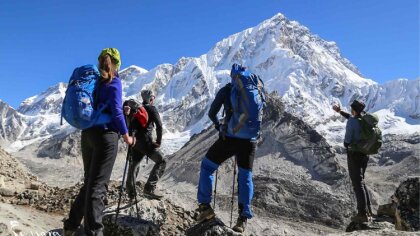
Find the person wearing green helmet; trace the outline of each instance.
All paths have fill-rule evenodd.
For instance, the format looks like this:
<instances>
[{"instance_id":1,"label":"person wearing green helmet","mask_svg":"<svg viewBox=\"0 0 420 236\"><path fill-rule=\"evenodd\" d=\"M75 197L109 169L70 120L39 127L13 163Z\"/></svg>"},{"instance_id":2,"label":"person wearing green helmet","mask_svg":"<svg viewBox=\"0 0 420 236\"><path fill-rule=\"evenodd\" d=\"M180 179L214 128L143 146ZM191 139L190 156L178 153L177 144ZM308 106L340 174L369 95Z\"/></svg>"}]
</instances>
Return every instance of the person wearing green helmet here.
<instances>
[{"instance_id":1,"label":"person wearing green helmet","mask_svg":"<svg viewBox=\"0 0 420 236\"><path fill-rule=\"evenodd\" d=\"M118 70L121 64L120 54L116 48L107 48L102 50L98 58L100 77L100 82L94 92L96 106L105 105L105 113L109 113L112 118L110 123L98 125L82 130L81 139L81 144L84 173L84 183L80 190L78 195L73 203L69 214L69 218L64 221L64 236L73 236L83 220L86 235L93 235L102 236L104 227L102 223L103 213L105 208L103 198L106 197L107 187L116 158L118 149L118 140L120 134L128 145L134 145L135 139L129 136L122 109L122 86L121 81L118 76Z\"/></svg>"}]
</instances>

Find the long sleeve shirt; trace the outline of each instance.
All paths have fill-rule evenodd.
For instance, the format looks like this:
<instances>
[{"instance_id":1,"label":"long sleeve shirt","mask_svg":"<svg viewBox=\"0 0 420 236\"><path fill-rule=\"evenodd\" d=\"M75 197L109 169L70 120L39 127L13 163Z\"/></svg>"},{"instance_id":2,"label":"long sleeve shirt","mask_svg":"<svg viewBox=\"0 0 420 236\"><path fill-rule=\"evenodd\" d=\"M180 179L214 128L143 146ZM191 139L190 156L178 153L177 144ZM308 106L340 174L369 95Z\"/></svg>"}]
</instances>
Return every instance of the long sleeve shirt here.
<instances>
[{"instance_id":1,"label":"long sleeve shirt","mask_svg":"<svg viewBox=\"0 0 420 236\"><path fill-rule=\"evenodd\" d=\"M148 126L147 129L148 135L152 136L153 127L156 126L156 143L161 144L162 136L162 131L163 131L161 119L156 107L152 105L149 105L145 104L145 109L147 110L149 118L148 122Z\"/></svg>"},{"instance_id":2,"label":"long sleeve shirt","mask_svg":"<svg viewBox=\"0 0 420 236\"><path fill-rule=\"evenodd\" d=\"M208 115L210 119L215 125L219 125L219 121L217 117L217 115L220 110L222 105L223 105L226 113L226 120L229 120L232 114L231 108L230 95L231 88L231 84L229 83L220 89L216 95L214 100L211 105L209 110Z\"/></svg>"},{"instance_id":3,"label":"long sleeve shirt","mask_svg":"<svg viewBox=\"0 0 420 236\"><path fill-rule=\"evenodd\" d=\"M103 125L98 125L107 129L114 130L118 132L122 135L127 134L128 132L122 108L122 86L120 78L116 76L110 83L102 82L97 89L95 93L96 93L97 99L96 104L106 104L109 106L105 110L105 112L110 113L112 118L111 122L107 124Z\"/></svg>"},{"instance_id":4,"label":"long sleeve shirt","mask_svg":"<svg viewBox=\"0 0 420 236\"><path fill-rule=\"evenodd\" d=\"M358 119L353 117L349 117L347 122L346 129L345 137L344 142L345 144L349 144L358 142L360 139L361 128Z\"/></svg>"},{"instance_id":5,"label":"long sleeve shirt","mask_svg":"<svg viewBox=\"0 0 420 236\"><path fill-rule=\"evenodd\" d=\"M341 114L344 118L348 119L352 116L350 114L344 111L340 111L340 116Z\"/></svg>"}]
</instances>

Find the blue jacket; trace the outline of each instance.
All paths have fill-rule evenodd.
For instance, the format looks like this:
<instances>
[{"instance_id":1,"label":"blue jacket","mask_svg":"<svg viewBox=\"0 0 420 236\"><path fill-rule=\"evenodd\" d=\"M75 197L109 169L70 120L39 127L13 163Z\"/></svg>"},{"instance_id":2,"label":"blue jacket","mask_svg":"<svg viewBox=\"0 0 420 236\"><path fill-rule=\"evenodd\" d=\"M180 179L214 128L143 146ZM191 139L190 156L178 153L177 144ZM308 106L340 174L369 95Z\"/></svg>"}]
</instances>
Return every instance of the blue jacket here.
<instances>
[{"instance_id":1,"label":"blue jacket","mask_svg":"<svg viewBox=\"0 0 420 236\"><path fill-rule=\"evenodd\" d=\"M231 83L228 83L218 91L213 102L212 103L208 113L208 115L211 120L215 125L219 125L219 119L217 118L217 114L220 110L223 104L226 115L225 119L227 122L230 118L232 114L231 107L230 95L231 87Z\"/></svg>"},{"instance_id":2,"label":"blue jacket","mask_svg":"<svg viewBox=\"0 0 420 236\"><path fill-rule=\"evenodd\" d=\"M122 86L120 78L117 76L109 83L100 83L99 87L96 90L94 95L97 99L96 104L109 104L105 111L111 114L112 118L111 123L104 125L99 125L99 127L116 131L123 135L129 132L126 125L122 108Z\"/></svg>"},{"instance_id":3,"label":"blue jacket","mask_svg":"<svg viewBox=\"0 0 420 236\"><path fill-rule=\"evenodd\" d=\"M349 117L347 122L346 129L345 137L344 142L346 144L357 143L360 139L361 128L358 119L353 117Z\"/></svg>"}]
</instances>

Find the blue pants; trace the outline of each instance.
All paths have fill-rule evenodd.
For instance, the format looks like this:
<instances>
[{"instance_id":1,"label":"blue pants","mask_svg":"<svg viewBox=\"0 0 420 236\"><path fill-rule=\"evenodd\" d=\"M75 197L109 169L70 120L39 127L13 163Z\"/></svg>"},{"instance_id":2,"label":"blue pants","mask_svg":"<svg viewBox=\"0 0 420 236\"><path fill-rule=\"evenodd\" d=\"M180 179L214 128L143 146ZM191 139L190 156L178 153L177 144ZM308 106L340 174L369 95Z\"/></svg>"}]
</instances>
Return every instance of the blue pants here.
<instances>
[{"instance_id":1,"label":"blue pants","mask_svg":"<svg viewBox=\"0 0 420 236\"><path fill-rule=\"evenodd\" d=\"M248 140L229 138L227 136L225 140L221 139L217 140L212 146L207 153L201 164L200 176L197 197L199 203L209 204L211 201L214 178L213 174L218 169L219 165L232 156L236 156L239 171L238 178L238 202L241 216L248 218L252 218L253 214L251 208L251 203L253 196L252 168L256 147L256 143Z\"/></svg>"}]
</instances>

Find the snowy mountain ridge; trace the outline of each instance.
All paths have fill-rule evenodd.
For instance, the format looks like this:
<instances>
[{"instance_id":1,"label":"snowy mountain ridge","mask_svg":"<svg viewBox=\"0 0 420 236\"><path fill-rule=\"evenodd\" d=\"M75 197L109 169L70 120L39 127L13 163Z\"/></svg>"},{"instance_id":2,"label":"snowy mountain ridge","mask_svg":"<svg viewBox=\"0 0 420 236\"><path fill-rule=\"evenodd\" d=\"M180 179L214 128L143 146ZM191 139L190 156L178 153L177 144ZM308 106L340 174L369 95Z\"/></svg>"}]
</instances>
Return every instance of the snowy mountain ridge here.
<instances>
[{"instance_id":1,"label":"snowy mountain ridge","mask_svg":"<svg viewBox=\"0 0 420 236\"><path fill-rule=\"evenodd\" d=\"M183 57L174 64L161 64L149 71L137 66L130 66L120 71L120 77L122 81L124 98L135 98L141 101L140 90L151 89L157 94L156 104L162 116L164 124L164 141L167 146L165 152L171 153L179 149L189 138L192 134L197 133L210 124L207 114L210 104L219 88L230 81L229 72L232 63L241 63L253 72L260 75L268 92L276 92L281 96L287 111L297 116L313 127L333 144L342 143L345 122L330 108L334 104L340 104L346 109L353 99L359 98L365 101L369 112L378 112L381 119L380 126L388 133L420 132L420 77L414 80L398 79L381 85L371 80L363 78L357 68L346 59L342 57L336 43L322 40L319 36L311 34L308 28L288 19L280 13L256 26L232 35L220 41L208 52L197 58ZM64 83L59 83L39 95L26 99L15 112L14 117L19 117L23 126L14 125L22 131L10 139L6 131L1 138L11 143L7 151L15 151L35 141L44 140L64 132L69 133L75 131L66 123L63 127L59 125L61 106L66 86ZM3 130L7 122L4 118L2 124Z\"/></svg>"}]
</instances>

